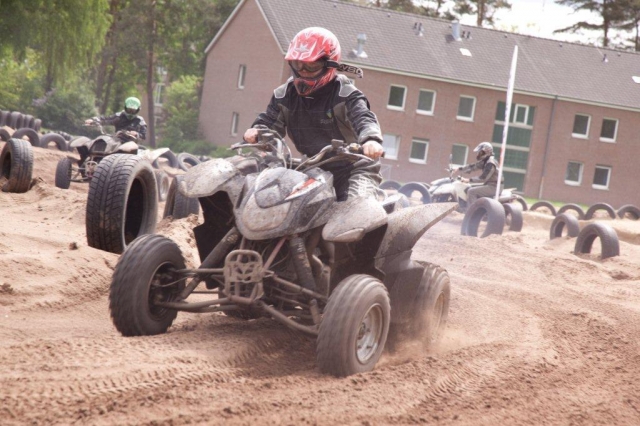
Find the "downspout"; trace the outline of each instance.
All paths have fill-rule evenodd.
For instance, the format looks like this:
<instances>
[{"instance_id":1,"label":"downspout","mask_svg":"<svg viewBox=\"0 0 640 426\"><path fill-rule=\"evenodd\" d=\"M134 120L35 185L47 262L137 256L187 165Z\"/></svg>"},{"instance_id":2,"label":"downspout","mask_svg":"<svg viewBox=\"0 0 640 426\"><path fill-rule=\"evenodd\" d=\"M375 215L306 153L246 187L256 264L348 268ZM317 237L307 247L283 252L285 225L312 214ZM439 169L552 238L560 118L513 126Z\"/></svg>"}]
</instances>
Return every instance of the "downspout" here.
<instances>
[{"instance_id":1,"label":"downspout","mask_svg":"<svg viewBox=\"0 0 640 426\"><path fill-rule=\"evenodd\" d=\"M556 94L552 103L552 107L550 117L545 144L545 148L543 156L543 161L541 177L538 196L538 199L542 199L543 190L544 184L544 180L546 168L546 160L549 147L549 142L551 134L553 122L556 103L558 97Z\"/></svg>"}]
</instances>

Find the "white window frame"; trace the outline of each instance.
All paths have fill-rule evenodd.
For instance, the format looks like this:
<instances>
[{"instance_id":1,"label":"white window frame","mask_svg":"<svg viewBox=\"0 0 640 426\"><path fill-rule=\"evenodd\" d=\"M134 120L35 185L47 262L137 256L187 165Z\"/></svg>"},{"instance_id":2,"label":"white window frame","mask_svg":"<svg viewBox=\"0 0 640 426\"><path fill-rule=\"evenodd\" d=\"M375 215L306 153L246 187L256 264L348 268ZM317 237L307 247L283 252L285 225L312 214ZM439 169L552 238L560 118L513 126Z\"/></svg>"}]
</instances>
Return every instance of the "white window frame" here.
<instances>
[{"instance_id":1,"label":"white window frame","mask_svg":"<svg viewBox=\"0 0 640 426\"><path fill-rule=\"evenodd\" d=\"M611 143L615 143L616 141L619 124L619 120L614 118L603 117L603 125L605 120L615 121L616 124L613 138L607 138L600 136L599 140L602 142ZM602 127L601 129L601 134L602 132Z\"/></svg>"},{"instance_id":2,"label":"white window frame","mask_svg":"<svg viewBox=\"0 0 640 426\"><path fill-rule=\"evenodd\" d=\"M457 107L458 111L459 109L460 102L462 98L472 99L473 101L473 105L471 113L471 117L462 116L456 115L457 120L472 122L474 121L475 110L476 106L477 98L473 96L465 95L460 95L459 100L458 109Z\"/></svg>"},{"instance_id":3,"label":"white window frame","mask_svg":"<svg viewBox=\"0 0 640 426\"><path fill-rule=\"evenodd\" d=\"M399 85L395 84L391 84L390 87L388 94L387 101L387 109L398 111L403 111L405 110L407 91L407 86ZM394 88L392 87L401 88L404 90L402 104L402 106L400 107L392 105L389 105L389 100L391 93L391 88Z\"/></svg>"},{"instance_id":4,"label":"white window frame","mask_svg":"<svg viewBox=\"0 0 640 426\"><path fill-rule=\"evenodd\" d=\"M468 158L469 152L469 146L465 144L454 144L456 143L452 144L452 152L454 146L460 146L465 148L465 154L464 159L465 163L463 164L452 164L452 167L458 167L465 166Z\"/></svg>"},{"instance_id":5,"label":"white window frame","mask_svg":"<svg viewBox=\"0 0 640 426\"><path fill-rule=\"evenodd\" d=\"M427 139L416 138L412 138L410 150L409 155L409 162L419 164L427 164L428 156L429 144L429 140ZM421 143L426 145L424 157L423 159L419 159L413 158L411 156L412 148L414 143Z\"/></svg>"},{"instance_id":6,"label":"white window frame","mask_svg":"<svg viewBox=\"0 0 640 426\"><path fill-rule=\"evenodd\" d=\"M239 115L240 114L236 112L232 112L231 131L231 136L236 136L238 131Z\"/></svg>"},{"instance_id":7,"label":"white window frame","mask_svg":"<svg viewBox=\"0 0 640 426\"><path fill-rule=\"evenodd\" d=\"M416 113L422 115L424 115L433 116L434 114L436 99L437 94L436 91L427 89L419 89L418 100L418 107L416 107ZM431 92L433 95L431 110L423 110L419 109L419 105L420 93L422 92Z\"/></svg>"},{"instance_id":8,"label":"white window frame","mask_svg":"<svg viewBox=\"0 0 640 426\"><path fill-rule=\"evenodd\" d=\"M528 121L529 107L528 105L520 104L516 104L514 110L514 114L513 123L521 124L523 125L527 125ZM524 108L525 112L524 121L517 121L518 112L518 108Z\"/></svg>"},{"instance_id":9,"label":"white window frame","mask_svg":"<svg viewBox=\"0 0 640 426\"><path fill-rule=\"evenodd\" d=\"M575 181L567 180L565 176L565 178L564 183L571 186L580 186L582 182L583 175L584 169L584 163L576 161L568 161L567 166L568 168L569 163L571 163L578 164L580 167L578 179L578 181Z\"/></svg>"},{"instance_id":10,"label":"white window frame","mask_svg":"<svg viewBox=\"0 0 640 426\"><path fill-rule=\"evenodd\" d=\"M588 137L590 130L591 119L591 115L578 113L574 115L574 125L575 123L575 116L579 116L577 115L583 116L588 118L586 133L586 134L573 133L573 128L572 131L572 137L575 138L584 139L588 139Z\"/></svg>"},{"instance_id":11,"label":"white window frame","mask_svg":"<svg viewBox=\"0 0 640 426\"><path fill-rule=\"evenodd\" d=\"M239 67L239 71L237 84L237 88L240 89L244 89L245 87L245 82L247 66L243 64L242 63Z\"/></svg>"},{"instance_id":12,"label":"white window frame","mask_svg":"<svg viewBox=\"0 0 640 426\"><path fill-rule=\"evenodd\" d=\"M389 133L387 134L383 134L383 147L384 145L384 140L385 136L395 137L395 149L396 153L395 156L389 152L386 152L384 158L390 160L398 160L398 156L400 145L400 139L401 139L400 135L397 135Z\"/></svg>"},{"instance_id":13,"label":"white window frame","mask_svg":"<svg viewBox=\"0 0 640 426\"><path fill-rule=\"evenodd\" d=\"M154 106L162 107L163 106L162 97L163 90L165 89L165 84L161 83L156 83L154 90Z\"/></svg>"},{"instance_id":14,"label":"white window frame","mask_svg":"<svg viewBox=\"0 0 640 426\"><path fill-rule=\"evenodd\" d=\"M610 166L596 165L594 171L594 178L595 176L595 170L598 169L607 169L608 171L607 184L605 185L601 185L592 183L592 188L597 189L604 190L608 190L611 179L611 177L612 167Z\"/></svg>"}]
</instances>

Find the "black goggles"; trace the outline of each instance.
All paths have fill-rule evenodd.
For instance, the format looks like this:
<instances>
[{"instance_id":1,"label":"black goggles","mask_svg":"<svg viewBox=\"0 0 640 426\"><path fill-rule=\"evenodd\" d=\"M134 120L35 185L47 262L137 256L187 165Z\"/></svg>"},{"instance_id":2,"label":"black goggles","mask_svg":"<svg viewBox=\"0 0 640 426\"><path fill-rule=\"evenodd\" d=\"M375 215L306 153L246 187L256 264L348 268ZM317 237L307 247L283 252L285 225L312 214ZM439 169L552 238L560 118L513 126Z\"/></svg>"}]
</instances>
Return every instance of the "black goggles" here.
<instances>
[{"instance_id":1,"label":"black goggles","mask_svg":"<svg viewBox=\"0 0 640 426\"><path fill-rule=\"evenodd\" d=\"M127 114L134 115L138 113L139 109L125 108L125 113Z\"/></svg>"},{"instance_id":2,"label":"black goggles","mask_svg":"<svg viewBox=\"0 0 640 426\"><path fill-rule=\"evenodd\" d=\"M308 72L314 73L319 71L326 66L326 60L322 59L317 61L311 62L306 62L297 60L293 60L289 61L289 63L292 69L298 72L304 70Z\"/></svg>"}]
</instances>

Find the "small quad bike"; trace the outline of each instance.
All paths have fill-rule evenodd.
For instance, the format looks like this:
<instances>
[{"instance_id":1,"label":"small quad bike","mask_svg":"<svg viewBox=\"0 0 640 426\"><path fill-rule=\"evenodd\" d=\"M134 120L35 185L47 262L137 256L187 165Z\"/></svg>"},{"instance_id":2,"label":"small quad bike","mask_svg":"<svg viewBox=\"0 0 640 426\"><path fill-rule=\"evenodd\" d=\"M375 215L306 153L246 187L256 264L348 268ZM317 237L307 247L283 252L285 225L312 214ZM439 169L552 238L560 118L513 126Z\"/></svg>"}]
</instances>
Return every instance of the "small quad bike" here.
<instances>
[{"instance_id":1,"label":"small quad bike","mask_svg":"<svg viewBox=\"0 0 640 426\"><path fill-rule=\"evenodd\" d=\"M446 270L434 264L416 261L411 258L413 246L424 233L456 207L454 203L432 204L401 208L401 194L380 201L363 197L337 202L331 173L323 170L322 165L336 161L364 164L373 160L360 154L360 145L349 145L337 140L306 160L293 160L284 141L274 132L261 131L258 144L235 144L232 149L249 148L253 153L204 162L190 169L179 186L179 191L187 197L198 198L204 215L204 223L193 228L202 264L196 269L187 268L178 244L161 235L143 235L133 241L118 260L110 287L110 312L115 327L124 336L154 335L166 332L179 312L221 312L237 318L250 319L265 316L317 339L316 359L321 372L340 376L369 371L375 367L386 345L408 336L431 346L439 340L445 327L449 308L450 284ZM198 300L189 301L194 292ZM207 288L196 290L203 282ZM211 297L203 301L203 293Z\"/></svg>"},{"instance_id":2,"label":"small quad bike","mask_svg":"<svg viewBox=\"0 0 640 426\"><path fill-rule=\"evenodd\" d=\"M90 126L99 128L101 135L93 140L86 137L79 137L72 141L69 147L70 150L76 149L80 156L80 160L70 157L60 158L56 168L55 183L56 187L63 189L68 189L71 182L90 182L100 161L107 156L116 153L129 154L141 156L152 164L161 156L170 150L169 148L162 148L150 150L139 144L137 132L129 130L120 130L114 135L106 134L100 123L94 121ZM169 177L164 171L156 170L156 177L158 188L159 200L163 201L168 191L169 185Z\"/></svg>"}]
</instances>

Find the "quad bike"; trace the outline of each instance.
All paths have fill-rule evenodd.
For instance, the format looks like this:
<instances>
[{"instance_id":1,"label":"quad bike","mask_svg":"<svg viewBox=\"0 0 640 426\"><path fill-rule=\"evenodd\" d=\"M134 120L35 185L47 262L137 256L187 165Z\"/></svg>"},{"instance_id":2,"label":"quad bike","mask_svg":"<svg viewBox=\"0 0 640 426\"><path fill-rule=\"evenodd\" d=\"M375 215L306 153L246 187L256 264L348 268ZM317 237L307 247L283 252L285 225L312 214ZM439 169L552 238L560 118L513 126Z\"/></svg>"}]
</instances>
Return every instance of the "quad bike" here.
<instances>
[{"instance_id":1,"label":"quad bike","mask_svg":"<svg viewBox=\"0 0 640 426\"><path fill-rule=\"evenodd\" d=\"M437 179L433 181L427 186L431 197L431 202L435 203L444 202L458 202L458 211L462 212L466 211L468 204L468 199L467 192L469 188L479 185L466 182L459 176L454 176L456 170L451 164L446 170L450 176ZM526 200L519 195L515 193L515 188L503 189L498 200L502 204L517 202L522 206L522 210L527 210Z\"/></svg>"},{"instance_id":2,"label":"quad bike","mask_svg":"<svg viewBox=\"0 0 640 426\"><path fill-rule=\"evenodd\" d=\"M56 187L63 189L68 189L71 182L90 182L100 161L107 156L115 153L134 154L142 157L152 164L161 156L171 149L163 148L151 150L137 143L138 136L136 131L120 130L114 136L105 133L100 123L94 121L90 126L97 127L102 135L92 140L86 137L78 137L70 143L69 150L76 149L80 155L81 161L71 157L60 158L56 168L55 183ZM169 176L164 172L158 169L155 173L158 186L158 194L160 201L164 200L169 188Z\"/></svg>"},{"instance_id":3,"label":"quad bike","mask_svg":"<svg viewBox=\"0 0 640 426\"><path fill-rule=\"evenodd\" d=\"M135 239L122 254L115 269L110 287L110 312L115 327L124 336L154 335L166 332L179 312L221 312L237 318L248 319L266 316L317 339L317 362L321 372L342 376L373 370L387 343L392 346L403 337L415 338L427 345L435 344L443 334L448 314L450 286L447 271L434 264L418 262L411 258L413 246L425 232L456 208L454 203L431 204L402 208L402 193L383 200L361 197L337 203L333 183L333 175L319 167L332 161L365 162L374 161L359 153L362 147L335 140L316 155L304 160L292 159L284 141L273 133L264 131L256 144L236 143L231 149L250 148L255 153L207 161L189 169L178 189L186 197L199 198L205 222L193 229L202 264L196 269L188 269L179 247L171 240L161 235L144 235ZM196 293L198 300L190 301L189 296ZM207 289L196 290L202 282Z\"/></svg>"}]
</instances>

